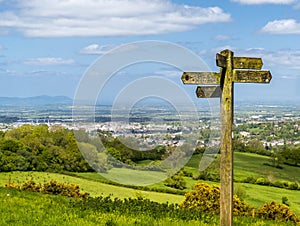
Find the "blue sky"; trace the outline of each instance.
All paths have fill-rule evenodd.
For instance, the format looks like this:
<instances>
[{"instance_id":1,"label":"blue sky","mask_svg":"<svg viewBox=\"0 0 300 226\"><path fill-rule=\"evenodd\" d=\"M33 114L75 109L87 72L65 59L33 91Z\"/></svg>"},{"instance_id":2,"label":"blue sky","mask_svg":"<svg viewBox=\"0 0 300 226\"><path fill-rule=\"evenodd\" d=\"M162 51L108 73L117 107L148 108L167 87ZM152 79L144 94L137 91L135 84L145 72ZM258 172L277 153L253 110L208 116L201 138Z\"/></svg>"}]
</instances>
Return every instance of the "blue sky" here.
<instances>
[{"instance_id":1,"label":"blue sky","mask_svg":"<svg viewBox=\"0 0 300 226\"><path fill-rule=\"evenodd\" d=\"M235 100L257 100L268 101L273 100L300 101L300 0L188 0L184 1L174 0L41 0L0 0L0 96L23 97L42 95L63 95L73 98L82 76L89 66L97 59L110 50L120 45L132 42L148 40L168 41L181 45L189 49L203 59L214 72L219 70L215 65L215 54L221 50L229 48L238 56L261 57L264 62L264 69L270 69L274 78L269 85L255 84L236 84L235 95ZM167 77L181 86L180 74L171 68L158 65L152 67L148 66L123 70L127 76L136 73L135 77L153 74ZM109 84L101 98L111 100L114 93L125 85L127 78L120 72L114 83ZM185 87L192 96L196 87Z\"/></svg>"}]
</instances>

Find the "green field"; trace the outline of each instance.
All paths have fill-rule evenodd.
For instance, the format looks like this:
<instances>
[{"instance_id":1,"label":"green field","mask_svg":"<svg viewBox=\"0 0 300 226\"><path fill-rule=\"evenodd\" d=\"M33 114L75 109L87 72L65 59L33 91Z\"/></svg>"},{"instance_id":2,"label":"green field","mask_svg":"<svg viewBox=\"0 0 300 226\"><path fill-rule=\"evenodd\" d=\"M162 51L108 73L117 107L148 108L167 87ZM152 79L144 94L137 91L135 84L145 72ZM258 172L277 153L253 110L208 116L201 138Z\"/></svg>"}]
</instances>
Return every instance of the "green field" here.
<instances>
[{"instance_id":1,"label":"green field","mask_svg":"<svg viewBox=\"0 0 300 226\"><path fill-rule=\"evenodd\" d=\"M107 196L112 195L112 197L124 198L142 196L150 199L157 202L169 202L178 203L183 200L183 196L170 194L161 193L145 191L139 191L134 189L121 187L107 184L97 181L97 179L100 175L96 173L93 174L96 180L91 180L91 174L83 174L83 176L88 175L87 179L83 178L75 177L67 175L53 173L35 172L10 172L8 173L0 173L0 185L3 186L6 184L9 176L11 177L11 183L21 184L31 179L38 183L42 183L47 182L53 179L58 181L67 183L78 184L82 190L88 192L92 196Z\"/></svg>"},{"instance_id":2,"label":"green field","mask_svg":"<svg viewBox=\"0 0 300 226\"><path fill-rule=\"evenodd\" d=\"M280 164L284 169L280 169L269 166L264 165L264 163L268 163L270 161L270 157L249 153L242 153L236 152L234 155L234 169L235 179L238 180L243 179L249 176L258 177L263 177L267 178L271 181L279 180L283 180L300 183L300 167L286 165Z\"/></svg>"},{"instance_id":3,"label":"green field","mask_svg":"<svg viewBox=\"0 0 300 226\"><path fill-rule=\"evenodd\" d=\"M194 225L198 223L194 221L188 222L170 219L155 219L143 215L137 216L124 216L118 213L100 213L89 211L82 211L72 207L71 203L72 199L61 196L48 195L23 191L19 191L12 189L0 188L0 216L1 214L0 225L12 225L16 226L31 225L39 226L43 225L47 226L52 225L88 225L86 226L95 225L153 225L153 223L157 223L159 225ZM203 225L210 225L204 223L203 221Z\"/></svg>"},{"instance_id":4,"label":"green field","mask_svg":"<svg viewBox=\"0 0 300 226\"><path fill-rule=\"evenodd\" d=\"M283 169L280 169L273 167L265 165L265 163L270 163L270 157L251 153L247 153L235 152L234 155L234 177L236 181L240 181L246 178L251 176L255 178L262 177L267 178L271 181L282 180L300 183L300 167L291 166L282 164ZM187 170L193 173L198 173L199 162L201 158L201 155L194 155L190 160L187 165ZM213 168L210 166L214 171L219 172L219 163L216 161L212 163Z\"/></svg>"},{"instance_id":5,"label":"green field","mask_svg":"<svg viewBox=\"0 0 300 226\"><path fill-rule=\"evenodd\" d=\"M113 211L113 213L103 213L94 211L88 207L84 210L74 207L75 199L61 196L49 195L23 191L19 191L15 189L3 188L0 187L0 216L1 214L0 225L4 226L9 225L19 226L28 225L38 226L65 225L81 225L85 226L102 225L126 226L134 225L147 226L151 225L172 226L184 226L202 225L204 226L219 225L219 216L207 216L200 220L190 220L190 221L178 219L175 217L154 218L154 217L143 214L143 210L140 214L135 215L131 214L123 214L117 211ZM294 225L291 223L284 223L272 221L267 221L254 218L234 217L234 225L251 225L255 226L268 225L272 226L283 225Z\"/></svg>"},{"instance_id":6,"label":"green field","mask_svg":"<svg viewBox=\"0 0 300 226\"><path fill-rule=\"evenodd\" d=\"M239 183L234 183L243 189L245 193L245 201L252 206L257 208L262 205L266 202L275 201L281 203L283 195L287 197L291 206L290 207L296 214L300 215L300 191L288 190L274 187L257 185L253 184ZM83 178L91 179L98 179L102 178L101 175L94 173L79 173L78 175ZM172 199L168 198L167 201L172 202L178 203L183 200L183 196L176 195L164 194L169 197L172 197ZM184 191L191 191L194 184L198 182L190 178L185 178L189 188ZM148 187L165 188L162 182ZM156 194L161 195L163 193L147 192L145 194L149 194L156 196ZM213 182L205 181L205 183L210 184L215 184L219 185L219 183ZM156 199L156 201L162 202L167 199L161 199ZM117 190L128 189L128 188L115 187L119 189ZM145 197L152 199L150 195ZM145 191L141 191L139 192L145 193Z\"/></svg>"},{"instance_id":7,"label":"green field","mask_svg":"<svg viewBox=\"0 0 300 226\"><path fill-rule=\"evenodd\" d=\"M70 225L74 224L87 225L93 225L97 224L102 225L102 222L108 222L115 217L121 223L117 225L130 225L136 221L141 222L136 218L124 217L112 214L105 214L92 216L88 219L73 211L68 209L69 207L63 207L61 216L57 216L55 203L60 206L67 205L67 200L63 197L59 197L28 193L17 193L16 198L8 197L4 193L9 191L3 188L7 183L9 176L11 179L11 183L21 184L26 181L33 180L38 183L44 183L53 179L60 182L78 184L82 191L88 192L92 197L103 196L109 196L121 198L128 198L143 197L161 203L179 203L184 200L184 196L159 192L144 191L126 187L108 184L108 179L97 173L75 173L67 175L63 174L43 172L5 172L0 173L0 189L3 193L2 202L8 207L0 210L6 217L0 223L0 225L7 225L7 221L15 225L26 225L29 221L31 225L52 225L40 222L58 222L57 225ZM262 164L268 161L268 157L246 153L235 153L235 180L238 181L250 176L255 177L264 177L270 180L280 180L295 181L299 182L300 168L298 167L286 166L282 169L278 169ZM288 198L291 210L300 216L300 191L290 190L253 184L239 183L234 184L244 191L244 200L253 207L257 208L266 202L275 201L280 204L284 196ZM128 178L128 184L141 181L147 172L142 172L137 178L137 171L126 169L114 169L110 171L110 176ZM192 156L192 158L185 169L194 174L199 173L197 169L200 155ZM188 187L183 192L191 191L195 183L200 182L188 177L184 177ZM165 186L163 182L160 182L146 187L159 190L173 190ZM156 225L171 225L179 225L183 222L173 222L172 219L166 219L160 222ZM19 221L22 214L29 211L31 217L23 217L20 224L14 222ZM28 210L29 206L37 205L37 203L42 203L38 210ZM54 209L47 213L42 212L49 208L49 202L53 203ZM13 208L19 205L20 214L14 214ZM163 176L161 172L157 172L153 174L158 179ZM150 222L154 220L146 216L143 220L146 222ZM184 225L192 225L199 222L184 223ZM204 181L209 184L219 184L215 182ZM258 224L256 225L274 225L264 223ZM217 160L213 166L218 167ZM72 224L68 224L67 216ZM100 224L96 219L102 219ZM31 220L36 218L36 222ZM215 222L219 222L216 218ZM205 225L203 221L201 225Z\"/></svg>"},{"instance_id":8,"label":"green field","mask_svg":"<svg viewBox=\"0 0 300 226\"><path fill-rule=\"evenodd\" d=\"M256 207L256 208L262 205L266 202L275 201L278 203L282 203L282 197L284 196L288 198L290 204L290 208L295 214L300 215L300 191L289 190L285 189L277 188L273 187L256 185L252 184L244 184L246 183L241 184L239 183L241 187L243 187L246 193L245 201L252 206Z\"/></svg>"},{"instance_id":9,"label":"green field","mask_svg":"<svg viewBox=\"0 0 300 226\"><path fill-rule=\"evenodd\" d=\"M255 178L261 177L266 178L271 181L281 180L300 183L300 167L295 167L287 165L282 165L284 169L280 169L264 165L266 163L269 161L269 157L250 153L246 153L234 152L234 177L236 181L240 181L246 178L251 176ZM245 201L255 207L260 207L263 203L274 200L280 204L283 196L286 196L291 204L290 207L296 214L300 215L300 190L296 191L284 189L277 188L268 186L262 186L253 184L239 183L234 183L240 185L246 193ZM186 167L187 171L197 174L198 172L197 167L198 169L199 161L202 155L194 155L190 160ZM218 163L217 161L211 164L213 165L211 171L215 172L219 172ZM190 183L192 181L186 180Z\"/></svg>"},{"instance_id":10,"label":"green field","mask_svg":"<svg viewBox=\"0 0 300 226\"><path fill-rule=\"evenodd\" d=\"M173 203L179 203L183 201L184 197L181 195L177 195L157 192L143 191L102 183L96 180L101 180L101 175L94 173L88 173L78 174L79 177L52 173L34 172L12 172L10 173L0 173L0 183L3 187L7 182L8 175L11 177L11 182L20 184L31 179L39 183L43 183L54 179L61 182L78 184L82 190L88 192L92 196L105 196L112 195L112 197L124 198L133 197L139 197L141 196L160 203L168 202ZM300 215L300 191L295 191L266 186L254 185L253 184L237 183L242 187L245 192L244 200L252 206L257 208L266 202L275 201L280 204L283 196L287 197L290 203L290 207L296 214ZM198 182L186 177L186 179L190 184ZM218 184L211 182L205 182L211 184ZM164 185L156 185L158 188ZM155 185L151 186L155 188Z\"/></svg>"}]
</instances>

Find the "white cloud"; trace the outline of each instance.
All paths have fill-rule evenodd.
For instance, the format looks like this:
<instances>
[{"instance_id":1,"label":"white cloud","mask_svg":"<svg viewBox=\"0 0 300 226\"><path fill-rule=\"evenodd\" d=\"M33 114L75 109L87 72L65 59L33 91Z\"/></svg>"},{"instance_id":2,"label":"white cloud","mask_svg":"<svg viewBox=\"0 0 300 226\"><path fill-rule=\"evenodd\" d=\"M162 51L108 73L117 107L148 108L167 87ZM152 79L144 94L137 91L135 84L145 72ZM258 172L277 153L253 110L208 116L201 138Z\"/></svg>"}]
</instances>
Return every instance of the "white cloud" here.
<instances>
[{"instance_id":1,"label":"white cloud","mask_svg":"<svg viewBox=\"0 0 300 226\"><path fill-rule=\"evenodd\" d=\"M26 36L33 37L57 37L80 36L109 36L132 35L140 35L157 34L182 31L193 29L199 25L207 23L226 22L231 21L231 16L218 7L212 7L204 8L193 6L175 4L168 0L70 0L66 1L56 0L16 0L16 6L15 11L2 11L0 14L0 28L10 29L14 29L21 32Z\"/></svg>"},{"instance_id":2,"label":"white cloud","mask_svg":"<svg viewBox=\"0 0 300 226\"><path fill-rule=\"evenodd\" d=\"M29 71L25 73L22 73L22 76L26 75L27 77L31 77L48 76L65 76L69 74L70 73L68 73L61 71L56 71L40 70L36 70L32 71Z\"/></svg>"},{"instance_id":3,"label":"white cloud","mask_svg":"<svg viewBox=\"0 0 300 226\"><path fill-rule=\"evenodd\" d=\"M292 79L299 78L300 62L300 49L285 49L274 51L264 49L259 47L257 48L242 49L236 48L232 46L224 46L204 51L202 51L203 55L208 59L215 59L215 54L225 49L229 49L234 52L234 56L249 57L255 57L262 58L263 62L263 70L270 70L273 76L276 77L283 75L287 78ZM213 65L215 67L215 61Z\"/></svg>"},{"instance_id":4,"label":"white cloud","mask_svg":"<svg viewBox=\"0 0 300 226\"><path fill-rule=\"evenodd\" d=\"M79 52L81 54L99 55L107 53L107 52L116 46L112 45L107 45L101 46L97 44L92 44L90 45L89 45L81 49Z\"/></svg>"},{"instance_id":5,"label":"white cloud","mask_svg":"<svg viewBox=\"0 0 300 226\"><path fill-rule=\"evenodd\" d=\"M271 65L270 66L278 67L283 67L287 69L299 70L300 68L300 50L279 50L281 51L265 53L263 57L267 63Z\"/></svg>"},{"instance_id":6,"label":"white cloud","mask_svg":"<svg viewBox=\"0 0 300 226\"><path fill-rule=\"evenodd\" d=\"M233 2L237 2L241 4L253 5L266 4L291 4L296 2L296 0L230 0Z\"/></svg>"},{"instance_id":7,"label":"white cloud","mask_svg":"<svg viewBox=\"0 0 300 226\"><path fill-rule=\"evenodd\" d=\"M56 58L32 58L27 60L23 63L30 65L48 66L59 65L71 65L75 63L74 60L70 59Z\"/></svg>"},{"instance_id":8,"label":"white cloud","mask_svg":"<svg viewBox=\"0 0 300 226\"><path fill-rule=\"evenodd\" d=\"M284 20L275 20L267 23L261 30L261 32L273 34L300 34L300 23L293 19L286 19Z\"/></svg>"},{"instance_id":9,"label":"white cloud","mask_svg":"<svg viewBox=\"0 0 300 226\"><path fill-rule=\"evenodd\" d=\"M297 72L300 68L300 50L295 50L287 49L275 51L269 51L262 48L250 48L252 49L242 50L237 50L235 54L239 56L258 57L262 58L263 61L266 68L272 70L272 68L274 68L284 70L297 70Z\"/></svg>"},{"instance_id":10,"label":"white cloud","mask_svg":"<svg viewBox=\"0 0 300 226\"><path fill-rule=\"evenodd\" d=\"M214 37L214 40L219 41L227 41L232 40L232 37L224 35L218 35Z\"/></svg>"}]
</instances>

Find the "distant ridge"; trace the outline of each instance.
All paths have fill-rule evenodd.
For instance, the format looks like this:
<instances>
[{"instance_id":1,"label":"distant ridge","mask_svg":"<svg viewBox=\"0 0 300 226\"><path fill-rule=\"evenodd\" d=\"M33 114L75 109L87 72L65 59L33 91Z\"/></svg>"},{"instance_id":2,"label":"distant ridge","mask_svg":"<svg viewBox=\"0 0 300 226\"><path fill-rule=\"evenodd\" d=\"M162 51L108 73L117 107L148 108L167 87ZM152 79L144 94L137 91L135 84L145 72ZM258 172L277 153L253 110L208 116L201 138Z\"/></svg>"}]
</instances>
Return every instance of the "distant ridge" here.
<instances>
[{"instance_id":1,"label":"distant ridge","mask_svg":"<svg viewBox=\"0 0 300 226\"><path fill-rule=\"evenodd\" d=\"M15 97L0 97L0 105L5 106L34 106L53 105L61 104L66 105L70 105L74 102L73 101L71 98L64 96L51 96L41 95L43 96L25 97L27 98Z\"/></svg>"}]
</instances>

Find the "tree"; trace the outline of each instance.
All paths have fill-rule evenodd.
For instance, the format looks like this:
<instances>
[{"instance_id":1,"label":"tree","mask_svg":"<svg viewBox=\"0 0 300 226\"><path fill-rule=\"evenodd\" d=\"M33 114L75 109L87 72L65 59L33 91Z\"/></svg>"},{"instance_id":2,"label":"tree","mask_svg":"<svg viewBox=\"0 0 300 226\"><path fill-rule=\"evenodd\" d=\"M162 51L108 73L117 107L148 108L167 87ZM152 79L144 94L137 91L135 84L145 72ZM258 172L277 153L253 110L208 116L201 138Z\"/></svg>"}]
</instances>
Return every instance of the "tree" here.
<instances>
[{"instance_id":1,"label":"tree","mask_svg":"<svg viewBox=\"0 0 300 226\"><path fill-rule=\"evenodd\" d=\"M165 184L166 186L181 190L185 189L186 187L186 183L183 176L184 176L184 173L181 171L179 171L179 172L166 180L165 179Z\"/></svg>"},{"instance_id":2,"label":"tree","mask_svg":"<svg viewBox=\"0 0 300 226\"><path fill-rule=\"evenodd\" d=\"M290 164L296 166L300 165L300 147L296 147L298 148L287 149L283 150L279 153L280 155L283 159L283 160L286 164Z\"/></svg>"}]
</instances>

